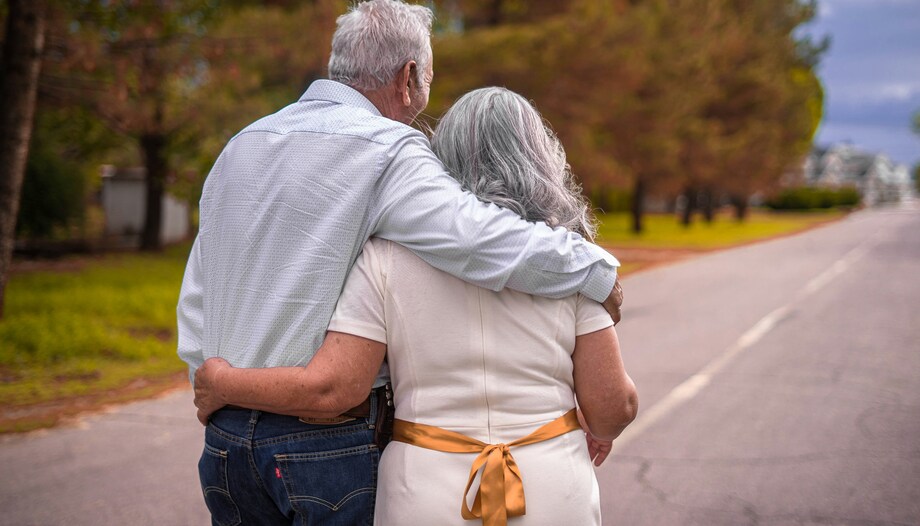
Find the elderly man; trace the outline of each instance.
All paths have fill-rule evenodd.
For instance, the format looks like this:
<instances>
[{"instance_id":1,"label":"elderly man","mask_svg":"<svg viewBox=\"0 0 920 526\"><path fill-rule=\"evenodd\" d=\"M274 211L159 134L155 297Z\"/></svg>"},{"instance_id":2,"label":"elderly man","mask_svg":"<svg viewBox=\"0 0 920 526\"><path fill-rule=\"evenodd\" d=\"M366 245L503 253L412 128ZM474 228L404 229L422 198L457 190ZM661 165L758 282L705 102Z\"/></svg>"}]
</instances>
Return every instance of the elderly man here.
<instances>
[{"instance_id":1,"label":"elderly man","mask_svg":"<svg viewBox=\"0 0 920 526\"><path fill-rule=\"evenodd\" d=\"M258 368L306 364L320 346L348 271L370 235L386 238L406 246L430 264L471 283L494 290L506 287L546 297L562 297L579 292L605 305L617 321L622 295L616 281L616 259L567 230L526 222L512 212L479 202L444 171L424 135L408 126L426 106L433 73L430 40L431 10L394 0L373 0L359 4L338 19L329 66L329 79L314 82L299 101L248 126L228 143L207 179L200 204L200 231L190 254L178 306L179 356L189 364L191 377L207 358L220 356L236 367ZM231 407L215 412L207 429L199 469L204 496L215 524L368 524L372 521L378 451L373 442L377 390L341 419L305 419Z\"/></svg>"}]
</instances>

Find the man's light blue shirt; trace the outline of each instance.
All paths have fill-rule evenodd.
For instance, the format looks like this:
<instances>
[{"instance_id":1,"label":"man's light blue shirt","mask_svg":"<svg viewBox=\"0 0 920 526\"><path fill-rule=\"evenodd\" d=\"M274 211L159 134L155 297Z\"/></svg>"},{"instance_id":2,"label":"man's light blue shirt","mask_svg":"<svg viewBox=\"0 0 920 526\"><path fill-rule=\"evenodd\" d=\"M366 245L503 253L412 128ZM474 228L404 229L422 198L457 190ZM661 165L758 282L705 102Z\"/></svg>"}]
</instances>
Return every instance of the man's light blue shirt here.
<instances>
[{"instance_id":1,"label":"man's light blue shirt","mask_svg":"<svg viewBox=\"0 0 920 526\"><path fill-rule=\"evenodd\" d=\"M382 116L375 106L356 90L334 81L320 80L313 83L299 101L248 126L229 142L206 179L200 204L200 229L190 254L178 304L178 353L193 373L208 357L221 356L237 368L305 365L320 346L350 268L370 235L385 238L406 246L431 265L471 283L496 291L505 287L545 297L564 297L578 292L602 302L615 285L617 261L608 252L563 229L525 221L515 213L481 201L461 189L432 152L427 138L415 129Z\"/></svg>"}]
</instances>

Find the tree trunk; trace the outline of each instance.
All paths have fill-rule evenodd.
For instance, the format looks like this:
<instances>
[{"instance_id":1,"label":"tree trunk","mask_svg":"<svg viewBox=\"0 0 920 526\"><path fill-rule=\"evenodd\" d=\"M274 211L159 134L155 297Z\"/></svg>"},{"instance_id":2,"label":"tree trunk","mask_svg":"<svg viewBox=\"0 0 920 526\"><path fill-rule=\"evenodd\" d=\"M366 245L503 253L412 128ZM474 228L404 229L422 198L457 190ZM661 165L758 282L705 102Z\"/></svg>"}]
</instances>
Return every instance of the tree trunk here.
<instances>
[{"instance_id":1,"label":"tree trunk","mask_svg":"<svg viewBox=\"0 0 920 526\"><path fill-rule=\"evenodd\" d=\"M2 319L5 293L15 240L15 224L18 213L21 188L27 160L36 104L38 81L45 38L46 14L44 0L10 0L8 6L7 23L0 67L0 157L0 317Z\"/></svg>"},{"instance_id":2,"label":"tree trunk","mask_svg":"<svg viewBox=\"0 0 920 526\"><path fill-rule=\"evenodd\" d=\"M698 193L696 189L688 186L686 189L684 194L686 199L685 207L682 213L681 224L688 228L691 225L692 221L692 215L697 207L697 201Z\"/></svg>"},{"instance_id":3,"label":"tree trunk","mask_svg":"<svg viewBox=\"0 0 920 526\"><path fill-rule=\"evenodd\" d=\"M493 27L498 26L502 21L502 14L503 0L491 0L489 7L487 22L487 26Z\"/></svg>"},{"instance_id":4,"label":"tree trunk","mask_svg":"<svg viewBox=\"0 0 920 526\"><path fill-rule=\"evenodd\" d=\"M708 224L712 224L714 220L715 210L715 192L710 188L708 188L703 191L703 201L701 209L703 213L704 219Z\"/></svg>"},{"instance_id":5,"label":"tree trunk","mask_svg":"<svg viewBox=\"0 0 920 526\"><path fill-rule=\"evenodd\" d=\"M167 169L165 156L166 136L154 133L141 136L140 141L146 172L146 198L145 217L141 242L141 250L148 251L159 250L161 246L162 201L164 192Z\"/></svg>"},{"instance_id":6,"label":"tree trunk","mask_svg":"<svg viewBox=\"0 0 920 526\"><path fill-rule=\"evenodd\" d=\"M643 177L637 176L635 180L631 206L632 216L632 231L636 234L640 234L643 230L643 215L644 211L645 183Z\"/></svg>"},{"instance_id":7,"label":"tree trunk","mask_svg":"<svg viewBox=\"0 0 920 526\"><path fill-rule=\"evenodd\" d=\"M735 210L735 217L736 221L740 222L744 222L746 220L748 211L748 200L746 196L732 196L732 204Z\"/></svg>"}]
</instances>

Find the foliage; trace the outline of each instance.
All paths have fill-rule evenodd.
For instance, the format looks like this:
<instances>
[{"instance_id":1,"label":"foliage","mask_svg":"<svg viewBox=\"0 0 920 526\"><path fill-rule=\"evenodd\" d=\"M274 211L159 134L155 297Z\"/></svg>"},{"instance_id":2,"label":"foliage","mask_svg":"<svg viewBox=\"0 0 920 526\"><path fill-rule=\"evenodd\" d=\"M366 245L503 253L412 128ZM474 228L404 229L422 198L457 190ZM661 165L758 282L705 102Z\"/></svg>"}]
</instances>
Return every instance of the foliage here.
<instances>
[{"instance_id":1,"label":"foliage","mask_svg":"<svg viewBox=\"0 0 920 526\"><path fill-rule=\"evenodd\" d=\"M626 212L630 210L632 205L632 196L629 191L613 187L600 187L588 192L588 197L592 205L602 213Z\"/></svg>"},{"instance_id":2,"label":"foliage","mask_svg":"<svg viewBox=\"0 0 920 526\"><path fill-rule=\"evenodd\" d=\"M797 27L814 15L813 0L770 0L750 4L729 0L571 0L433 0L437 15L435 54L436 77L428 114L437 117L462 93L484 85L504 85L533 99L565 144L569 158L587 193L614 186L632 192L637 229L646 192L669 195L692 189L729 194L741 203L754 191L771 190L780 175L806 152L821 116L822 91L813 69L826 42L815 44L793 35ZM335 17L345 11L347 0L276 0L272 2L203 0L131 1L113 4L104 0L64 0L47 62L52 67L43 84L45 100L92 108L113 127L135 140L140 158L160 169L164 183L191 201L197 200L203 179L225 142L249 122L296 99L310 81L324 74ZM143 149L144 136L158 138Z\"/></svg>"},{"instance_id":3,"label":"foliage","mask_svg":"<svg viewBox=\"0 0 920 526\"><path fill-rule=\"evenodd\" d=\"M84 208L86 179L74 174L79 171L75 164L61 159L56 153L40 144L36 144L30 152L21 194L19 214L16 225L17 238L42 239L52 238L54 233L81 222L83 218Z\"/></svg>"},{"instance_id":4,"label":"foliage","mask_svg":"<svg viewBox=\"0 0 920 526\"><path fill-rule=\"evenodd\" d=\"M860 202L860 196L858 190L852 187L844 187L837 189L813 187L799 187L785 189L775 194L766 201L766 207L777 210L796 210L827 209L837 207L856 207Z\"/></svg>"},{"instance_id":5,"label":"foliage","mask_svg":"<svg viewBox=\"0 0 920 526\"><path fill-rule=\"evenodd\" d=\"M106 161L111 162L120 158L130 158L130 152L125 149L124 141L109 132L101 122L88 111L79 107L40 107L37 113L26 174L24 179L16 235L21 238L44 239L70 236L70 231L82 226L86 202L90 193L99 186L99 165Z\"/></svg>"},{"instance_id":6,"label":"foliage","mask_svg":"<svg viewBox=\"0 0 920 526\"><path fill-rule=\"evenodd\" d=\"M460 17L461 23L449 24L436 41L436 69L448 72L438 77L433 87L431 114L438 115L461 93L488 83L504 85L533 99L565 144L570 160L587 192L607 186L633 187L634 229L641 230L642 203L646 192L673 194L685 187L736 194L740 203L755 191L770 189L788 168L800 162L809 147L821 115L821 88L812 70L822 47L793 37L794 30L814 14L813 1L773 0L754 4L723 0L650 0L642 2L607 0L577 0L547 8L542 1L533 3L495 0L467 3L459 11L453 2L435 2L452 17Z\"/></svg>"},{"instance_id":7,"label":"foliage","mask_svg":"<svg viewBox=\"0 0 920 526\"><path fill-rule=\"evenodd\" d=\"M87 394L124 385L139 377L155 377L183 370L184 365L175 355L175 307L189 246L185 244L154 255L114 255L71 262L72 270L23 272L12 276L7 292L8 314L0 323L0 373L16 380L0 382L0 403L6 406L36 403L79 394Z\"/></svg>"},{"instance_id":8,"label":"foliage","mask_svg":"<svg viewBox=\"0 0 920 526\"><path fill-rule=\"evenodd\" d=\"M45 100L64 106L77 106L90 109L114 131L134 141L146 171L147 183L142 249L159 248L162 197L170 172L168 149L174 135L196 117L195 108L190 105L190 94L195 92L208 65L203 57L209 23L217 14L217 3L212 0L131 0L113 3L106 0L63 0L58 2L49 38L48 52L44 55L45 69L41 87Z\"/></svg>"}]
</instances>

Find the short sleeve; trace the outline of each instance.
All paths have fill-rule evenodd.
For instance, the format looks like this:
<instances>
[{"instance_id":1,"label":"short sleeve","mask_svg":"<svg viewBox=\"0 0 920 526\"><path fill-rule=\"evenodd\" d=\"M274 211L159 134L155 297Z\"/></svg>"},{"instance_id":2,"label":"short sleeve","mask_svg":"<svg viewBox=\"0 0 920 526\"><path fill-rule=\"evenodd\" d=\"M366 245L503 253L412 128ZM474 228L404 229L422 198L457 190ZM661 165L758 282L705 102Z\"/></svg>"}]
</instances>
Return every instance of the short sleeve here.
<instances>
[{"instance_id":1,"label":"short sleeve","mask_svg":"<svg viewBox=\"0 0 920 526\"><path fill-rule=\"evenodd\" d=\"M385 284L385 265L389 258L389 242L381 239L372 239L367 242L348 276L327 330L355 335L383 343L387 342L384 310Z\"/></svg>"},{"instance_id":2,"label":"short sleeve","mask_svg":"<svg viewBox=\"0 0 920 526\"><path fill-rule=\"evenodd\" d=\"M581 294L577 294L576 303L576 336L587 334L612 326L614 323L611 317L601 304Z\"/></svg>"}]
</instances>

